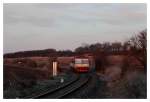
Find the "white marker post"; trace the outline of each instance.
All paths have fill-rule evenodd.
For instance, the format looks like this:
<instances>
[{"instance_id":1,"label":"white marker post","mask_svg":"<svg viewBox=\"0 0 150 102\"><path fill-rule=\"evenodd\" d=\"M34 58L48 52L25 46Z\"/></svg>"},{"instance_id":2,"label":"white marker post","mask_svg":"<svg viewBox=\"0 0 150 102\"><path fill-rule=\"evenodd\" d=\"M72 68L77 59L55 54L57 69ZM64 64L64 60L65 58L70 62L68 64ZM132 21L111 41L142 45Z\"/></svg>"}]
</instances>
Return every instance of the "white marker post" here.
<instances>
[{"instance_id":1,"label":"white marker post","mask_svg":"<svg viewBox=\"0 0 150 102\"><path fill-rule=\"evenodd\" d=\"M57 76L57 62L53 62L53 76Z\"/></svg>"}]
</instances>

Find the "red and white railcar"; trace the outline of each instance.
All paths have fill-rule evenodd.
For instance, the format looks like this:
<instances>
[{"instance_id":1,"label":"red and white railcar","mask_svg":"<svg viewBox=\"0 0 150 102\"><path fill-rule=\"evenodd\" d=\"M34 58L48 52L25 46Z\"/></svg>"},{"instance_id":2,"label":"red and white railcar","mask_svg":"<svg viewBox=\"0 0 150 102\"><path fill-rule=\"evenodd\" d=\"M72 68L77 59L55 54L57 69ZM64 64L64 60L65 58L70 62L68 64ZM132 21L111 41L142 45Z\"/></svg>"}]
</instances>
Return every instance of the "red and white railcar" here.
<instances>
[{"instance_id":1,"label":"red and white railcar","mask_svg":"<svg viewBox=\"0 0 150 102\"><path fill-rule=\"evenodd\" d=\"M87 58L75 58L74 63L74 68L76 72L88 72L90 68L90 66L89 59Z\"/></svg>"}]
</instances>

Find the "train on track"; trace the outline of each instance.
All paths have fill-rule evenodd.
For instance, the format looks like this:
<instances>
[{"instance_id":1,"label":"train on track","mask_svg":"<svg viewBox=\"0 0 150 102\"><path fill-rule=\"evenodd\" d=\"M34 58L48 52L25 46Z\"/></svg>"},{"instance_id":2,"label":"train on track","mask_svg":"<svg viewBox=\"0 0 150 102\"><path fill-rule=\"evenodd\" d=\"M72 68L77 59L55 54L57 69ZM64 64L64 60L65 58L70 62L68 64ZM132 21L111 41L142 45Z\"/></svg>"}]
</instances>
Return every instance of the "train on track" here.
<instances>
[{"instance_id":1,"label":"train on track","mask_svg":"<svg viewBox=\"0 0 150 102\"><path fill-rule=\"evenodd\" d=\"M89 59L87 58L75 58L74 64L73 67L76 72L88 72L90 68L90 66Z\"/></svg>"},{"instance_id":2,"label":"train on track","mask_svg":"<svg viewBox=\"0 0 150 102\"><path fill-rule=\"evenodd\" d=\"M79 56L67 57L62 57L58 58L58 60L59 66L61 70L71 70L75 72L84 73L89 72L93 70L94 70L95 66L95 64L94 57L92 56L87 56L83 55L85 56L81 55L83 56Z\"/></svg>"}]
</instances>

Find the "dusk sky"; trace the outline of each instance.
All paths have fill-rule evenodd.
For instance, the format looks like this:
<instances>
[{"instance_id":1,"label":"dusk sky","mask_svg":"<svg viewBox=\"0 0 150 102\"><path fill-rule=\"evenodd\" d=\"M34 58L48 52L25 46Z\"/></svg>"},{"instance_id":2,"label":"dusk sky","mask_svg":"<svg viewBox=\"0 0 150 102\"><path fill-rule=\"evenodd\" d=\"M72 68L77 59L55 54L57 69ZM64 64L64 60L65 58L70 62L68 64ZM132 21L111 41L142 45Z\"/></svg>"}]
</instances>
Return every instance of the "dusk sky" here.
<instances>
[{"instance_id":1,"label":"dusk sky","mask_svg":"<svg viewBox=\"0 0 150 102\"><path fill-rule=\"evenodd\" d=\"M4 4L4 35L4 53L20 51L29 50L35 50L53 48L57 50L66 50L68 49L73 50L78 47L85 43L90 44L99 42L101 43L109 41L109 42L120 41L122 42L125 41L137 33L147 28L147 13L146 8L147 10L146 4L114 4L116 3L108 4L104 4L100 3L94 4L54 4Z\"/></svg>"}]
</instances>

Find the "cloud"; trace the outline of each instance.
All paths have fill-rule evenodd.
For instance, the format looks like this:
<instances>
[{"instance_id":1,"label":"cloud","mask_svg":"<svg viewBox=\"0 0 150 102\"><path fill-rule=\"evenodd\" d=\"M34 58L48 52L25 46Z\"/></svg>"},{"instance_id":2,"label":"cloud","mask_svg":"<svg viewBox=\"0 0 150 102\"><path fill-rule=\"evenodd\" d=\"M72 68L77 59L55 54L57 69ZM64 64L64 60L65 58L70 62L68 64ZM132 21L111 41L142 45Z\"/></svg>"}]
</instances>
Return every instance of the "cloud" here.
<instances>
[{"instance_id":1,"label":"cloud","mask_svg":"<svg viewBox=\"0 0 150 102\"><path fill-rule=\"evenodd\" d=\"M147 21L146 18L147 17L146 10L146 4L113 4L115 3L107 4L102 3L86 4L55 4L51 4L45 3L47 4L4 4L4 52L17 51L23 49L23 50L28 49L52 48L51 47L58 49L73 49L78 46L82 43L86 42L87 43L109 41L113 41L118 40L123 41L124 37L130 37L135 32L145 29Z\"/></svg>"}]
</instances>

